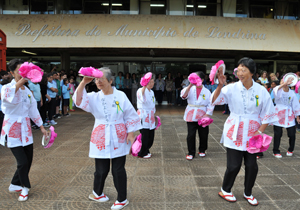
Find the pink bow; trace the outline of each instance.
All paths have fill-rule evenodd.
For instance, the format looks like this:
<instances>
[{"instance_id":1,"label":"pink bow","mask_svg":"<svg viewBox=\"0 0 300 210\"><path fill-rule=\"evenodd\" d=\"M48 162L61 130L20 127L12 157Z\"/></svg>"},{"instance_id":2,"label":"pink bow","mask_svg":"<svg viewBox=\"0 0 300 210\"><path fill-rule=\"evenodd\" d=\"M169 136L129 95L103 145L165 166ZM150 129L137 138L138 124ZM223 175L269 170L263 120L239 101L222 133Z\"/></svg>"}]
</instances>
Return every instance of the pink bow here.
<instances>
[{"instance_id":1,"label":"pink bow","mask_svg":"<svg viewBox=\"0 0 300 210\"><path fill-rule=\"evenodd\" d=\"M147 73L142 77L140 83L142 87L143 85L143 87L147 85L151 79L152 78L152 74L153 73L149 72Z\"/></svg>"},{"instance_id":2,"label":"pink bow","mask_svg":"<svg viewBox=\"0 0 300 210\"><path fill-rule=\"evenodd\" d=\"M132 156L136 157L140 151L141 150L142 142L141 140L142 134L139 134L136 138L134 142L131 147L131 152Z\"/></svg>"},{"instance_id":3,"label":"pink bow","mask_svg":"<svg viewBox=\"0 0 300 210\"><path fill-rule=\"evenodd\" d=\"M200 118L202 119L198 120L198 125L203 127L204 129L207 125L208 126L212 123L213 123L214 120L208 117L203 117L205 118Z\"/></svg>"},{"instance_id":4,"label":"pink bow","mask_svg":"<svg viewBox=\"0 0 300 210\"><path fill-rule=\"evenodd\" d=\"M188 80L193 84L197 86L201 86L202 85L202 81L200 77L195 73L193 73L189 75Z\"/></svg>"}]
</instances>

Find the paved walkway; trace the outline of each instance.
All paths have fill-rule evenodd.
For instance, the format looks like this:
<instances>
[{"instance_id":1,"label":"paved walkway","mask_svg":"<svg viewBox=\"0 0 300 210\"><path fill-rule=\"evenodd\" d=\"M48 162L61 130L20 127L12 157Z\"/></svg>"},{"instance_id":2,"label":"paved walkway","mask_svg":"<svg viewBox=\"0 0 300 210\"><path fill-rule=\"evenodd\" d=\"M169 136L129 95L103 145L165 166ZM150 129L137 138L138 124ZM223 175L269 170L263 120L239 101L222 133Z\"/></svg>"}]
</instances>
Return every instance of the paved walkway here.
<instances>
[{"instance_id":1,"label":"paved walkway","mask_svg":"<svg viewBox=\"0 0 300 210\"><path fill-rule=\"evenodd\" d=\"M234 203L229 203L221 199L218 195L226 166L225 149L219 143L223 124L227 116L223 116L220 112L215 112L214 123L210 126L209 145L206 158L198 157L191 161L184 160L187 152L186 139L187 131L186 124L182 119L184 108L164 106L158 109L157 114L162 118L162 127L156 131L154 144L151 150L153 158L146 160L128 156L126 166L128 178L128 197L130 204L125 209L147 210L180 209L258 209L300 209L300 153L299 134L297 139L294 157L286 157L287 141L286 132L284 132L281 146L283 158L279 160L273 157L270 148L262 159L258 160L259 172L253 193L260 203L258 207L252 207L244 200L243 195L244 168L242 168L236 180L233 191L238 201ZM17 201L18 194L8 193L8 187L16 167L15 160L9 149L0 146L0 209L109 209L116 199L116 191L113 184L111 172L107 179L104 191L111 200L106 203L97 203L89 200L88 196L92 191L94 167L94 160L88 157L89 140L94 120L92 116L78 109L72 116L58 120L58 125L55 126L58 137L52 147L48 149L41 148L41 135L39 131L34 131L35 146L33 163L30 175L32 187L29 196L29 201L22 203ZM266 133L272 135L272 130L270 126Z\"/></svg>"}]
</instances>

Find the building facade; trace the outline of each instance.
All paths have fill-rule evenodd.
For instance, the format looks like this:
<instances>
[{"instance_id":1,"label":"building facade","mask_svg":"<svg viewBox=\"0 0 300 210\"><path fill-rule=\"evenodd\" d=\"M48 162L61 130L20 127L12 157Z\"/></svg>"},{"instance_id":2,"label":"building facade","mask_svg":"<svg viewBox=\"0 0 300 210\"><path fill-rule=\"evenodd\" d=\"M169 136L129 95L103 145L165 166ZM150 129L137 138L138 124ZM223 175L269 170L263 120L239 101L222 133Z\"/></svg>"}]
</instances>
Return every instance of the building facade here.
<instances>
[{"instance_id":1,"label":"building facade","mask_svg":"<svg viewBox=\"0 0 300 210\"><path fill-rule=\"evenodd\" d=\"M253 58L257 63L259 71L278 72L283 73L300 71L300 0L294 0L242 0L118 0L2 0L0 6L0 29L7 35L7 60L18 57L35 62L47 71L52 69L53 65L57 65L61 69L77 71L81 66L108 66L115 72L141 73L148 71L165 75L169 72L186 74L190 72L200 70L208 73L212 65L221 59L226 62L228 74L236 67L236 63L240 58L245 56Z\"/></svg>"}]
</instances>

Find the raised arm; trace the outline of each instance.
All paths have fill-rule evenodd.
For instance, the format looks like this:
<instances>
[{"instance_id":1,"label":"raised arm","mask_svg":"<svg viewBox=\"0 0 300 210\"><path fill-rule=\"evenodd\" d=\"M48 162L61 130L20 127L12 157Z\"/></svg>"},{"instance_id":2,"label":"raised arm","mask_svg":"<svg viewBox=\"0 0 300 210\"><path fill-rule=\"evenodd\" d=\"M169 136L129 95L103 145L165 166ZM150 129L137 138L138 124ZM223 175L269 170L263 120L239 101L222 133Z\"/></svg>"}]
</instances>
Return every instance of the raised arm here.
<instances>
[{"instance_id":1,"label":"raised arm","mask_svg":"<svg viewBox=\"0 0 300 210\"><path fill-rule=\"evenodd\" d=\"M81 104L82 100L83 91L86 85L92 81L93 79L94 78L90 78L84 77L82 81L80 83L76 90L77 95L76 96L76 100L75 102L78 107Z\"/></svg>"},{"instance_id":2,"label":"raised arm","mask_svg":"<svg viewBox=\"0 0 300 210\"><path fill-rule=\"evenodd\" d=\"M221 90L226 82L226 78L223 74L223 71L218 71L218 75L217 75L219 82L219 83L215 91L214 90L213 100L212 98L212 103L214 103L216 99L217 99L221 92Z\"/></svg>"}]
</instances>

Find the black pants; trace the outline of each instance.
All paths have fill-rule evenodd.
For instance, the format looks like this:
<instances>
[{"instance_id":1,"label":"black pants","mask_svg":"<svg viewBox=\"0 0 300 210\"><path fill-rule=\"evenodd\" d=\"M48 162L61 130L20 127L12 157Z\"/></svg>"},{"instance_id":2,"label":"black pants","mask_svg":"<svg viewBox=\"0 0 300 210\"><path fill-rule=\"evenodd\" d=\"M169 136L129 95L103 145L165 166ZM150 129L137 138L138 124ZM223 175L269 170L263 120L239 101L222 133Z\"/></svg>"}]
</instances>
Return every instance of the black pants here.
<instances>
[{"instance_id":1,"label":"black pants","mask_svg":"<svg viewBox=\"0 0 300 210\"><path fill-rule=\"evenodd\" d=\"M192 155L194 158L196 151L196 133L198 129L199 140L200 140L199 148L199 152L204 154L207 149L208 141L209 128L208 126L204 128L201 126L199 126L197 122L187 122L188 135L187 136L187 143L189 155Z\"/></svg>"},{"instance_id":2,"label":"black pants","mask_svg":"<svg viewBox=\"0 0 300 210\"><path fill-rule=\"evenodd\" d=\"M50 122L55 114L56 110L56 98L51 98L50 102L48 102L48 120L49 118Z\"/></svg>"},{"instance_id":3,"label":"black pants","mask_svg":"<svg viewBox=\"0 0 300 210\"><path fill-rule=\"evenodd\" d=\"M180 96L181 90L181 89L178 90L177 88L175 92L176 96L176 104L177 104L181 105L182 100Z\"/></svg>"},{"instance_id":4,"label":"black pants","mask_svg":"<svg viewBox=\"0 0 300 210\"><path fill-rule=\"evenodd\" d=\"M42 105L39 111L40 111L40 113L43 123L46 123L46 113L48 109L48 105L49 105L45 100L43 103L43 107Z\"/></svg>"},{"instance_id":5,"label":"black pants","mask_svg":"<svg viewBox=\"0 0 300 210\"><path fill-rule=\"evenodd\" d=\"M4 116L3 112L1 110L0 113L0 132L1 134L3 124Z\"/></svg>"},{"instance_id":6,"label":"black pants","mask_svg":"<svg viewBox=\"0 0 300 210\"><path fill-rule=\"evenodd\" d=\"M149 152L150 154L150 148L152 147L154 139L155 131L155 129L149 130L151 129L141 129L140 132L142 135L142 146L140 152L138 154L139 158L140 157L146 156Z\"/></svg>"},{"instance_id":7,"label":"black pants","mask_svg":"<svg viewBox=\"0 0 300 210\"><path fill-rule=\"evenodd\" d=\"M167 100L168 104L171 104L172 102L172 97L173 91L167 91Z\"/></svg>"},{"instance_id":8,"label":"black pants","mask_svg":"<svg viewBox=\"0 0 300 210\"><path fill-rule=\"evenodd\" d=\"M33 144L31 144L29 145L24 147L20 146L20 147L11 148L11 150L16 159L17 163L17 169L15 173L11 182L11 184L17 185L20 186L24 186L28 188L32 188L31 187L28 175L31 167L33 156Z\"/></svg>"},{"instance_id":9,"label":"black pants","mask_svg":"<svg viewBox=\"0 0 300 210\"><path fill-rule=\"evenodd\" d=\"M98 194L99 196L102 194L106 178L110 169L110 161L112 161L112 172L114 184L118 194L117 200L120 202L126 200L127 196L127 176L125 168L126 156L122 156L122 157L115 158L110 160L111 159L95 159L95 166L96 170L94 174L94 192Z\"/></svg>"},{"instance_id":10,"label":"black pants","mask_svg":"<svg viewBox=\"0 0 300 210\"><path fill-rule=\"evenodd\" d=\"M162 90L156 90L156 99L158 103L158 104L162 104L163 98L163 94Z\"/></svg>"},{"instance_id":11,"label":"black pants","mask_svg":"<svg viewBox=\"0 0 300 210\"><path fill-rule=\"evenodd\" d=\"M246 196L251 196L252 194L252 189L255 183L258 171L258 167L256 158L256 154L251 154L246 151L241 151L233 149L227 148L227 167L224 178L222 188L225 191L229 193L230 192L233 185L236 177L240 170L243 158L244 158L245 170L245 179L244 183L245 191L244 191Z\"/></svg>"},{"instance_id":12,"label":"black pants","mask_svg":"<svg viewBox=\"0 0 300 210\"><path fill-rule=\"evenodd\" d=\"M280 152L279 148L282 135L282 127L276 126L274 124L273 130L274 128L274 142L273 153L276 154L280 154ZM296 126L291 127L287 128L286 127L288 138L289 136L289 146L288 150L289 152L293 152L294 150L295 144L296 130Z\"/></svg>"},{"instance_id":13,"label":"black pants","mask_svg":"<svg viewBox=\"0 0 300 210\"><path fill-rule=\"evenodd\" d=\"M131 89L126 88L125 87L124 92L131 103L132 100L131 95Z\"/></svg>"}]
</instances>

